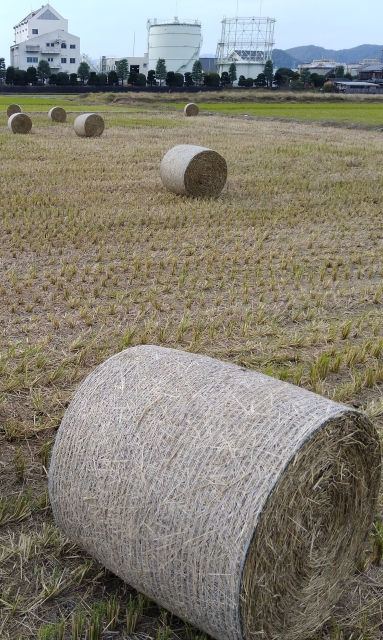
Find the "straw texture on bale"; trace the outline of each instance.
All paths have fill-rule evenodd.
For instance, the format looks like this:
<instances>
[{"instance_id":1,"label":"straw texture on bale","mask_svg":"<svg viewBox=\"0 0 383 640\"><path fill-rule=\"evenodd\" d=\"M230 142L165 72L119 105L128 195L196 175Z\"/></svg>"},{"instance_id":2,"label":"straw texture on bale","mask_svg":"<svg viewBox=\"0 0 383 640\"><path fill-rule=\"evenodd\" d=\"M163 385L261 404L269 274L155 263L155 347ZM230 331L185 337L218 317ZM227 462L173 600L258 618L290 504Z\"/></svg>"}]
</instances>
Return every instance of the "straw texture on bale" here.
<instances>
[{"instance_id":1,"label":"straw texture on bale","mask_svg":"<svg viewBox=\"0 0 383 640\"><path fill-rule=\"evenodd\" d=\"M7 114L8 118L12 115L16 113L21 113L22 111L21 107L19 105L15 104L10 104L7 108Z\"/></svg>"},{"instance_id":2,"label":"straw texture on bale","mask_svg":"<svg viewBox=\"0 0 383 640\"><path fill-rule=\"evenodd\" d=\"M66 111L62 107L56 106L52 108L51 108L48 113L48 117L54 122L62 123L66 122L66 115L67 117Z\"/></svg>"},{"instance_id":3,"label":"straw texture on bale","mask_svg":"<svg viewBox=\"0 0 383 640\"><path fill-rule=\"evenodd\" d=\"M9 117L8 122L8 126L12 133L17 134L27 134L31 132L32 126L32 121L28 115L23 113L15 113Z\"/></svg>"},{"instance_id":4,"label":"straw texture on bale","mask_svg":"<svg viewBox=\"0 0 383 640\"><path fill-rule=\"evenodd\" d=\"M197 116L199 112L199 107L194 103L188 103L184 108L184 114L189 117L192 116Z\"/></svg>"},{"instance_id":5,"label":"straw texture on bale","mask_svg":"<svg viewBox=\"0 0 383 640\"><path fill-rule=\"evenodd\" d=\"M56 439L49 474L49 489L55 520L65 533L117 575L159 604L220 640L276 639L297 640L313 633L329 616L345 582L362 551L375 508L380 482L380 442L373 426L364 415L305 390L261 374L195 354L148 345L126 349L103 363L84 381L65 414Z\"/></svg>"},{"instance_id":6,"label":"straw texture on bale","mask_svg":"<svg viewBox=\"0 0 383 640\"><path fill-rule=\"evenodd\" d=\"M210 149L198 146L183 144L174 147L168 151L162 160L160 168L161 179L164 186L170 191L179 195L190 195L196 197L215 197L220 194L226 182L227 176L227 167L225 159L218 153Z\"/></svg>"},{"instance_id":7,"label":"straw texture on bale","mask_svg":"<svg viewBox=\"0 0 383 640\"><path fill-rule=\"evenodd\" d=\"M92 137L101 136L104 130L104 121L102 117L98 114L94 113L88 114L83 114L77 117L74 122L74 129L76 134L81 137Z\"/></svg>"}]
</instances>

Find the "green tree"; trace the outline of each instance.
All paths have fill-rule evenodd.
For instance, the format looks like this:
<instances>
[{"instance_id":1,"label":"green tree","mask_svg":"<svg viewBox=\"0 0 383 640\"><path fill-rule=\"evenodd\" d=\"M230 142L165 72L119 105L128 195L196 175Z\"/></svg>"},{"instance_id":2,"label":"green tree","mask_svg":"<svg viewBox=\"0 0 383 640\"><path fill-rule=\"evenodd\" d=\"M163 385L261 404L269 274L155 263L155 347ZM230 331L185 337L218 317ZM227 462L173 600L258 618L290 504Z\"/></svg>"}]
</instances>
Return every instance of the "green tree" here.
<instances>
[{"instance_id":1,"label":"green tree","mask_svg":"<svg viewBox=\"0 0 383 640\"><path fill-rule=\"evenodd\" d=\"M6 77L5 75L6 83L9 84L13 84L15 77L15 68L12 66L8 66L6 70Z\"/></svg>"},{"instance_id":2,"label":"green tree","mask_svg":"<svg viewBox=\"0 0 383 640\"><path fill-rule=\"evenodd\" d=\"M36 84L37 80L37 71L35 67L33 66L32 66L27 69L27 79L28 83L35 84Z\"/></svg>"},{"instance_id":3,"label":"green tree","mask_svg":"<svg viewBox=\"0 0 383 640\"><path fill-rule=\"evenodd\" d=\"M244 75L240 75L238 81L238 86L241 87L245 87L246 85L246 79Z\"/></svg>"},{"instance_id":4,"label":"green tree","mask_svg":"<svg viewBox=\"0 0 383 640\"><path fill-rule=\"evenodd\" d=\"M345 76L345 69L343 65L338 65L335 72L335 77L338 78L344 78Z\"/></svg>"},{"instance_id":5,"label":"green tree","mask_svg":"<svg viewBox=\"0 0 383 640\"><path fill-rule=\"evenodd\" d=\"M225 87L231 83L230 77L228 72L224 71L221 75L220 82L223 87Z\"/></svg>"},{"instance_id":6,"label":"green tree","mask_svg":"<svg viewBox=\"0 0 383 640\"><path fill-rule=\"evenodd\" d=\"M253 87L254 83L254 79L250 77L249 77L245 79L247 80L246 81L245 86L248 88Z\"/></svg>"},{"instance_id":7,"label":"green tree","mask_svg":"<svg viewBox=\"0 0 383 640\"><path fill-rule=\"evenodd\" d=\"M237 80L237 74L236 63L234 62L232 62L229 67L228 75L229 75L230 80L232 87L234 81Z\"/></svg>"},{"instance_id":8,"label":"green tree","mask_svg":"<svg viewBox=\"0 0 383 640\"><path fill-rule=\"evenodd\" d=\"M138 72L134 71L130 71L129 76L127 82L127 84L132 85L136 85L138 74Z\"/></svg>"},{"instance_id":9,"label":"green tree","mask_svg":"<svg viewBox=\"0 0 383 640\"><path fill-rule=\"evenodd\" d=\"M194 82L197 86L201 84L203 76L202 63L198 60L196 60L193 64L192 70L191 72L191 76Z\"/></svg>"},{"instance_id":10,"label":"green tree","mask_svg":"<svg viewBox=\"0 0 383 640\"><path fill-rule=\"evenodd\" d=\"M84 61L82 62L81 62L77 70L78 77L80 77L82 85L84 85L86 79L88 79L90 75L90 67L88 63Z\"/></svg>"},{"instance_id":11,"label":"green tree","mask_svg":"<svg viewBox=\"0 0 383 640\"><path fill-rule=\"evenodd\" d=\"M37 77L42 80L42 83L45 84L45 80L50 77L52 72L49 64L47 60L43 59L39 61L37 68Z\"/></svg>"},{"instance_id":12,"label":"green tree","mask_svg":"<svg viewBox=\"0 0 383 640\"><path fill-rule=\"evenodd\" d=\"M116 72L119 79L120 81L121 79L121 84L124 85L124 81L128 79L129 75L129 64L127 59L123 58L116 63Z\"/></svg>"},{"instance_id":13,"label":"green tree","mask_svg":"<svg viewBox=\"0 0 383 640\"><path fill-rule=\"evenodd\" d=\"M175 73L172 71L168 71L170 72L167 72L165 83L167 86L171 87L175 86L176 82Z\"/></svg>"},{"instance_id":14,"label":"green tree","mask_svg":"<svg viewBox=\"0 0 383 640\"><path fill-rule=\"evenodd\" d=\"M218 87L220 83L220 77L218 73L214 72L205 72L203 75L203 83L205 86Z\"/></svg>"},{"instance_id":15,"label":"green tree","mask_svg":"<svg viewBox=\"0 0 383 640\"><path fill-rule=\"evenodd\" d=\"M118 78L117 74L115 70L111 70L113 71L108 72L108 85L114 85L118 84Z\"/></svg>"},{"instance_id":16,"label":"green tree","mask_svg":"<svg viewBox=\"0 0 383 640\"><path fill-rule=\"evenodd\" d=\"M282 76L287 76L292 79L295 73L291 68L281 67L279 67L276 72L277 73L278 73Z\"/></svg>"},{"instance_id":17,"label":"green tree","mask_svg":"<svg viewBox=\"0 0 383 640\"><path fill-rule=\"evenodd\" d=\"M69 84L72 85L77 85L78 76L77 73L71 73L69 79Z\"/></svg>"},{"instance_id":18,"label":"green tree","mask_svg":"<svg viewBox=\"0 0 383 640\"><path fill-rule=\"evenodd\" d=\"M180 87L182 87L184 84L184 75L181 73L176 72L175 75L175 86Z\"/></svg>"},{"instance_id":19,"label":"green tree","mask_svg":"<svg viewBox=\"0 0 383 640\"><path fill-rule=\"evenodd\" d=\"M259 88L263 88L266 87L267 81L266 82L266 77L264 73L260 73L254 81L254 85Z\"/></svg>"},{"instance_id":20,"label":"green tree","mask_svg":"<svg viewBox=\"0 0 383 640\"><path fill-rule=\"evenodd\" d=\"M98 73L97 72L98 83L99 85L104 86L107 84L107 74L102 72Z\"/></svg>"},{"instance_id":21,"label":"green tree","mask_svg":"<svg viewBox=\"0 0 383 640\"><path fill-rule=\"evenodd\" d=\"M27 73L25 70L17 69L15 71L15 77L14 84L21 85L21 86L27 84Z\"/></svg>"},{"instance_id":22,"label":"green tree","mask_svg":"<svg viewBox=\"0 0 383 640\"><path fill-rule=\"evenodd\" d=\"M57 75L57 84L63 86L65 86L69 84L69 77L68 73L64 72L58 72Z\"/></svg>"},{"instance_id":23,"label":"green tree","mask_svg":"<svg viewBox=\"0 0 383 640\"><path fill-rule=\"evenodd\" d=\"M52 73L49 79L49 85L56 85L58 84L57 79L57 75L56 73Z\"/></svg>"},{"instance_id":24,"label":"green tree","mask_svg":"<svg viewBox=\"0 0 383 640\"><path fill-rule=\"evenodd\" d=\"M5 78L6 72L5 60L4 58L0 58L0 78L1 80Z\"/></svg>"},{"instance_id":25,"label":"green tree","mask_svg":"<svg viewBox=\"0 0 383 640\"><path fill-rule=\"evenodd\" d=\"M160 81L160 86L162 85L162 81L166 79L167 75L167 71L166 66L165 59L161 58L159 58L156 65L156 76Z\"/></svg>"},{"instance_id":26,"label":"green tree","mask_svg":"<svg viewBox=\"0 0 383 640\"><path fill-rule=\"evenodd\" d=\"M194 83L191 72L186 72L184 75L184 82L185 86L189 87L194 85Z\"/></svg>"},{"instance_id":27,"label":"green tree","mask_svg":"<svg viewBox=\"0 0 383 640\"><path fill-rule=\"evenodd\" d=\"M146 76L142 73L137 73L137 77L136 79L135 86L142 86L142 87L146 86Z\"/></svg>"},{"instance_id":28,"label":"green tree","mask_svg":"<svg viewBox=\"0 0 383 640\"><path fill-rule=\"evenodd\" d=\"M314 87L322 87L325 81L326 80L324 76L317 73L312 73L310 76L310 81L313 85L314 83Z\"/></svg>"},{"instance_id":29,"label":"green tree","mask_svg":"<svg viewBox=\"0 0 383 640\"><path fill-rule=\"evenodd\" d=\"M152 86L156 84L156 80L155 77L156 73L154 69L148 71L147 80L147 84L150 86Z\"/></svg>"},{"instance_id":30,"label":"green tree","mask_svg":"<svg viewBox=\"0 0 383 640\"><path fill-rule=\"evenodd\" d=\"M266 81L268 89L272 87L272 85L274 75L274 71L273 64L272 60L267 60L264 67L264 71L263 71Z\"/></svg>"},{"instance_id":31,"label":"green tree","mask_svg":"<svg viewBox=\"0 0 383 640\"><path fill-rule=\"evenodd\" d=\"M86 83L90 86L94 86L98 85L98 82L97 73L93 71L91 71L89 75L88 82Z\"/></svg>"},{"instance_id":32,"label":"green tree","mask_svg":"<svg viewBox=\"0 0 383 640\"><path fill-rule=\"evenodd\" d=\"M309 68L306 67L301 69L300 76L301 82L306 83L310 83L311 77L311 73Z\"/></svg>"}]
</instances>

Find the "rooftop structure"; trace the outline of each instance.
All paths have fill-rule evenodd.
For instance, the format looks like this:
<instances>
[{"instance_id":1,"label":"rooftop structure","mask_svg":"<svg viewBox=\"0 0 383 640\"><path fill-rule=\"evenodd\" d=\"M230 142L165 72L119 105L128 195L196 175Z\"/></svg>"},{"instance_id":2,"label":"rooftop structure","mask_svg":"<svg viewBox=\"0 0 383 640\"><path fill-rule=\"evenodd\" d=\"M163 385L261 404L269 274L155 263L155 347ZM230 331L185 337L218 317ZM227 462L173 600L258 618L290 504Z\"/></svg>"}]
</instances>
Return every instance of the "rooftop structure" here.
<instances>
[{"instance_id":1,"label":"rooftop structure","mask_svg":"<svg viewBox=\"0 0 383 640\"><path fill-rule=\"evenodd\" d=\"M147 21L148 37L148 60L149 70L156 69L156 65L159 58L164 59L167 70L184 74L187 72L191 72L194 62L199 59L199 55L202 42L201 31L201 22L197 19L180 19L176 17L172 20L159 20L155 19Z\"/></svg>"}]
</instances>

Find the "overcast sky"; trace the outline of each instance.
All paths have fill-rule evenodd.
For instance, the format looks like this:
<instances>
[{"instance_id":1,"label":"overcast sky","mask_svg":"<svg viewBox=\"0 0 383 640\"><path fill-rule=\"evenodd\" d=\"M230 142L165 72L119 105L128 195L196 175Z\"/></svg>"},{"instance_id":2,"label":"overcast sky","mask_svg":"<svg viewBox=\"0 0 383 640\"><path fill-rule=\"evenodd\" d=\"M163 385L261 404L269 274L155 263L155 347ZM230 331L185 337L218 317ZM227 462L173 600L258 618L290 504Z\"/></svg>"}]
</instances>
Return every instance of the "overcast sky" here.
<instances>
[{"instance_id":1,"label":"overcast sky","mask_svg":"<svg viewBox=\"0 0 383 640\"><path fill-rule=\"evenodd\" d=\"M108 2L97 0L57 0L50 3L69 23L69 32L81 38L81 53L88 53L92 59L98 59L101 55L132 56L135 36L135 55L142 55L147 49L147 37L146 22L148 18L169 19L176 15L180 18L198 18L202 23L203 42L202 53L215 53L221 30L222 17L251 16L275 17L275 47L281 49L312 44L333 49L349 48L362 44L383 44L383 0L322 0L318 3L305 0L253 0L238 0L238 14L236 0L196 0L189 2L182 0L137 0L112 0ZM9 48L13 41L13 27L33 9L39 8L42 4L25 0L2 3L0 18L0 57L4 57L9 65Z\"/></svg>"}]
</instances>

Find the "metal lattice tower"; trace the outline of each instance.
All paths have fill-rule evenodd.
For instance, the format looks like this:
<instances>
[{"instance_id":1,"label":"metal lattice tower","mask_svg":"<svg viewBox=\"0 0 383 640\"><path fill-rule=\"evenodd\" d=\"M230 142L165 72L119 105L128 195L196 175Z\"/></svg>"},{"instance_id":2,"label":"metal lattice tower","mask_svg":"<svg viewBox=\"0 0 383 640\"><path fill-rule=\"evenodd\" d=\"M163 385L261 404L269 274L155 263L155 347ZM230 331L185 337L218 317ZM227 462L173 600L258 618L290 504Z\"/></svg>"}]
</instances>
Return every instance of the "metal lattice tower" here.
<instances>
[{"instance_id":1,"label":"metal lattice tower","mask_svg":"<svg viewBox=\"0 0 383 640\"><path fill-rule=\"evenodd\" d=\"M222 21L222 31L221 40L218 42L216 56L218 65L230 62L257 62L263 64L268 60L272 58L272 51L274 43L274 27L276 20L271 18L253 17L247 17L225 18Z\"/></svg>"}]
</instances>

